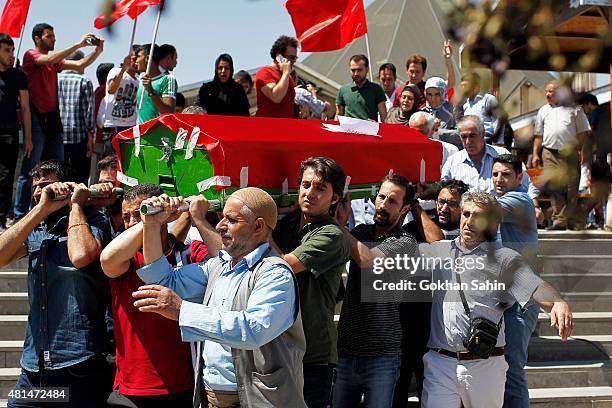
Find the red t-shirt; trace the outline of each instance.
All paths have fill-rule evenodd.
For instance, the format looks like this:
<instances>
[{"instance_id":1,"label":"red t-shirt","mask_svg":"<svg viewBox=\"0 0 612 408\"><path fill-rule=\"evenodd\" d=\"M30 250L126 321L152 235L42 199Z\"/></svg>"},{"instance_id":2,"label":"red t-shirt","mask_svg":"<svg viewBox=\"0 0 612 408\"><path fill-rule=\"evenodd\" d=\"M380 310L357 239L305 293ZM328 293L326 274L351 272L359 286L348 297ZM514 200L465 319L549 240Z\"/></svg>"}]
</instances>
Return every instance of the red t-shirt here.
<instances>
[{"instance_id":1,"label":"red t-shirt","mask_svg":"<svg viewBox=\"0 0 612 408\"><path fill-rule=\"evenodd\" d=\"M287 92L284 98L278 104L273 102L262 93L262 88L268 84L273 83L277 83L281 80L282 72L267 66L260 69L256 74L255 83L257 102L257 107L256 116L261 117L294 118L295 80L291 75L289 78L289 83Z\"/></svg>"},{"instance_id":2,"label":"red t-shirt","mask_svg":"<svg viewBox=\"0 0 612 408\"><path fill-rule=\"evenodd\" d=\"M33 48L25 52L22 68L27 77L29 86L29 98L30 102L38 112L45 113L58 110L57 81L58 83L57 74L63 70L63 61L55 64L47 64L37 65L36 62L43 54Z\"/></svg>"},{"instance_id":3,"label":"red t-shirt","mask_svg":"<svg viewBox=\"0 0 612 408\"><path fill-rule=\"evenodd\" d=\"M166 318L156 313L141 312L132 304L135 300L131 294L144 284L135 271L143 265L143 255L139 251L132 260L129 271L117 278L110 279L116 348L116 362L117 366L114 387L121 394L133 396L143 396L164 395L193 389L193 372L191 362L189 343L182 342L178 322ZM167 258L172 264L176 263L174 251Z\"/></svg>"}]
</instances>

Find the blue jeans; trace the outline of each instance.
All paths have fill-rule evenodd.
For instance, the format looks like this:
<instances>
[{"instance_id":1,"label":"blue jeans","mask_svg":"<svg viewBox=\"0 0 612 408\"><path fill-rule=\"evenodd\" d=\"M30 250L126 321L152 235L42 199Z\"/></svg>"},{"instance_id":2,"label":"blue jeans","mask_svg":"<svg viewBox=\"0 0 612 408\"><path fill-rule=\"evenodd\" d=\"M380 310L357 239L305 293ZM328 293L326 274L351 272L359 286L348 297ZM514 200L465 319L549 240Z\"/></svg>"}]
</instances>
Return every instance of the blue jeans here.
<instances>
[{"instance_id":1,"label":"blue jeans","mask_svg":"<svg viewBox=\"0 0 612 408\"><path fill-rule=\"evenodd\" d=\"M32 169L41 161L53 159L60 160L64 160L64 147L61 133L50 135L45 134L36 115L32 114L31 124L33 149L29 158L24 157L22 163L20 173L17 182L14 209L13 211L15 219L19 219L29 211L31 200L31 178L29 174Z\"/></svg>"},{"instance_id":2,"label":"blue jeans","mask_svg":"<svg viewBox=\"0 0 612 408\"><path fill-rule=\"evenodd\" d=\"M326 365L303 365L304 381L304 399L308 408L327 408L329 403L332 388L334 373L334 364L330 364Z\"/></svg>"},{"instance_id":3,"label":"blue jeans","mask_svg":"<svg viewBox=\"0 0 612 408\"><path fill-rule=\"evenodd\" d=\"M504 314L506 347L505 357L509 367L507 371L507 375L504 398L504 408L521 408L530 406L528 389L524 370L528 357L528 347L531 336L536 327L539 311L539 305L535 304L531 305L524 309L516 302L512 307L506 310Z\"/></svg>"},{"instance_id":4,"label":"blue jeans","mask_svg":"<svg viewBox=\"0 0 612 408\"><path fill-rule=\"evenodd\" d=\"M106 407L106 399L112 390L113 378L114 374L103 356L96 356L81 363L58 370L42 370L38 372L33 372L22 369L14 389L25 389L33 387L67 387L69 401L60 405L41 402L35 402L16 399L8 399L8 408L29 408L53 406L60 406L64 408L81 408L85 407L100 408Z\"/></svg>"},{"instance_id":5,"label":"blue jeans","mask_svg":"<svg viewBox=\"0 0 612 408\"><path fill-rule=\"evenodd\" d=\"M394 390L400 371L401 359L400 355L392 355L376 357L357 357L346 354L340 353L338 362L337 377L333 393L333 408L355 408L359 406L362 394L365 396L365 408L390 408L393 402Z\"/></svg>"}]
</instances>

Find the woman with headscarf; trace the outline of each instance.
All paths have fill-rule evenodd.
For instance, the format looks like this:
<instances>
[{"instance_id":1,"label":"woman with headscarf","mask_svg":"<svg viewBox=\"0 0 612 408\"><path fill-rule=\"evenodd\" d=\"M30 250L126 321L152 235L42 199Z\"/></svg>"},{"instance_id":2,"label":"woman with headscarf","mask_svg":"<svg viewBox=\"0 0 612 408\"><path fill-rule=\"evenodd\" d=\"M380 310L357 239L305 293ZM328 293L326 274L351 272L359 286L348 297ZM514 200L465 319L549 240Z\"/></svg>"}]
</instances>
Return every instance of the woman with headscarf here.
<instances>
[{"instance_id":1,"label":"woman with headscarf","mask_svg":"<svg viewBox=\"0 0 612 408\"><path fill-rule=\"evenodd\" d=\"M421 94L417 86L412 84L408 84L402 89L399 100L399 106L393 108L389 111L385 120L385 123L392 124L402 124L408 127L410 116L414 113L418 111L419 101L421 97Z\"/></svg>"},{"instance_id":2,"label":"woman with headscarf","mask_svg":"<svg viewBox=\"0 0 612 408\"><path fill-rule=\"evenodd\" d=\"M221 54L217 59L215 65L215 75L213 80L202 85L199 91L197 104L206 110L208 114L215 115L249 116L249 103L243 87L233 80L233 76L234 70L232 57L228 54Z\"/></svg>"},{"instance_id":3,"label":"woman with headscarf","mask_svg":"<svg viewBox=\"0 0 612 408\"><path fill-rule=\"evenodd\" d=\"M431 77L426 81L425 90L426 105L422 110L431 114L436 118L440 120L440 129L455 129L456 125L453 113L454 107L448 100L447 91L447 86L445 80L439 77Z\"/></svg>"}]
</instances>

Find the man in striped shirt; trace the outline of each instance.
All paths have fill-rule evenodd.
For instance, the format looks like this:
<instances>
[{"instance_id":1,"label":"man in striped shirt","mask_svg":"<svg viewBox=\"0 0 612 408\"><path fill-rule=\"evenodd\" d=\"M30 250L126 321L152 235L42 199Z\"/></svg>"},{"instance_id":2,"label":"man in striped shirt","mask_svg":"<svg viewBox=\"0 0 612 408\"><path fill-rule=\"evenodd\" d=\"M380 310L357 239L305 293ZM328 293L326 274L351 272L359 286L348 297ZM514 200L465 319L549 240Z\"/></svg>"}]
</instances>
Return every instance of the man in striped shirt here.
<instances>
[{"instance_id":1,"label":"man in striped shirt","mask_svg":"<svg viewBox=\"0 0 612 408\"><path fill-rule=\"evenodd\" d=\"M90 162L93 149L95 131L93 85L90 80L83 75L84 69L77 69L64 71L58 74L58 97L63 129L64 157L66 161L70 163L75 170L79 181L87 184L90 167ZM67 57L68 61L77 61L85 57L82 51L78 50Z\"/></svg>"}]
</instances>

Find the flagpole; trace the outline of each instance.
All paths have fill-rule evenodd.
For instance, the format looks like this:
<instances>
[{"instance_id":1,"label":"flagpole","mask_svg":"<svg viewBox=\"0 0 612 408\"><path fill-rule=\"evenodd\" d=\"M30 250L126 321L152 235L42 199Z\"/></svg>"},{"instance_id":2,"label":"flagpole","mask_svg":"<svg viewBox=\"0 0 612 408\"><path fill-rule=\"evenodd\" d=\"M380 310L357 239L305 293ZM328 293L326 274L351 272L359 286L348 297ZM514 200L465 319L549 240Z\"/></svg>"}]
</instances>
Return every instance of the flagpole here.
<instances>
[{"instance_id":1,"label":"flagpole","mask_svg":"<svg viewBox=\"0 0 612 408\"><path fill-rule=\"evenodd\" d=\"M366 51L368 59L370 63L369 76L370 74L370 81L373 82L373 76L372 72L373 66L373 62L371 58L370 51L368 34L367 31L365 35L366 47Z\"/></svg>"},{"instance_id":2,"label":"flagpole","mask_svg":"<svg viewBox=\"0 0 612 408\"><path fill-rule=\"evenodd\" d=\"M131 55L133 52L133 47L135 39L135 36L138 19L138 14L139 8L137 5L136 11L136 15L134 19L133 27L132 32L130 44L129 51L128 55Z\"/></svg>"},{"instance_id":3,"label":"flagpole","mask_svg":"<svg viewBox=\"0 0 612 408\"><path fill-rule=\"evenodd\" d=\"M153 60L153 53L161 17L162 11L161 2L158 8L158 12L152 38L151 47L149 53L146 74L150 76L150 71L152 66ZM142 107L144 96L144 86L142 91L139 107L139 111Z\"/></svg>"},{"instance_id":4,"label":"flagpole","mask_svg":"<svg viewBox=\"0 0 612 408\"><path fill-rule=\"evenodd\" d=\"M27 21L29 10L31 3L28 3L28 7L26 13L25 19L22 27L19 39L17 48L15 54L14 68L18 66L17 65L19 54L21 47L23 39L23 35Z\"/></svg>"}]
</instances>

